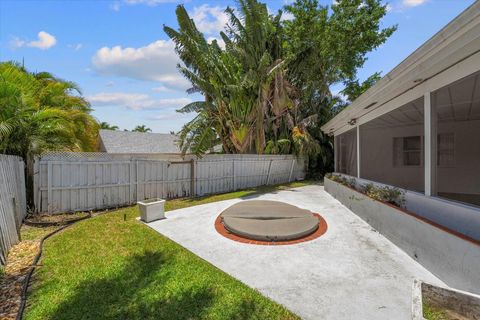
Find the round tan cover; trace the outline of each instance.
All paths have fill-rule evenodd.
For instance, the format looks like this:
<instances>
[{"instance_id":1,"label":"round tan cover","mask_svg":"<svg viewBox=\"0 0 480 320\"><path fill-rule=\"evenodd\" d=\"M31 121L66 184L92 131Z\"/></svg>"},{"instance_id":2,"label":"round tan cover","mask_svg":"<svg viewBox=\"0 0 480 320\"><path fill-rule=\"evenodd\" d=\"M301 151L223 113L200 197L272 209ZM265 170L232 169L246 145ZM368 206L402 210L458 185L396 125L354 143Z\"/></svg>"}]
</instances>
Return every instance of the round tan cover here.
<instances>
[{"instance_id":1,"label":"round tan cover","mask_svg":"<svg viewBox=\"0 0 480 320\"><path fill-rule=\"evenodd\" d=\"M255 200L251 201L242 201L231 206L221 213L222 222L227 230L230 232L249 239L268 241L280 241L297 239L308 235L316 231L318 227L319 221L311 212L283 202L262 200Z\"/></svg>"}]
</instances>

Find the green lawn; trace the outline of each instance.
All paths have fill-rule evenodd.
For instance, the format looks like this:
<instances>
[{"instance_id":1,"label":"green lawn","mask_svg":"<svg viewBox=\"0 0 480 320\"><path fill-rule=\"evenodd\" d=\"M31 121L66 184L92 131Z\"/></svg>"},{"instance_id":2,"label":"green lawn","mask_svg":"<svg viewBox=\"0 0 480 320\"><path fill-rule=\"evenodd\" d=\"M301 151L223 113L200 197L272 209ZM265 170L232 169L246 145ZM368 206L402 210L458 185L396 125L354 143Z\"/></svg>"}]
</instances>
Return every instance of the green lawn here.
<instances>
[{"instance_id":1,"label":"green lawn","mask_svg":"<svg viewBox=\"0 0 480 320\"><path fill-rule=\"evenodd\" d=\"M138 215L136 207L129 207L104 214L78 223L47 240L44 245L44 254L29 295L26 319L299 319L296 315L221 271L182 247L145 226L135 219ZM300 186L307 184L302 182L285 186L267 187L195 199L183 199L168 201L166 208L170 210L205 203L247 196L253 194Z\"/></svg>"}]
</instances>

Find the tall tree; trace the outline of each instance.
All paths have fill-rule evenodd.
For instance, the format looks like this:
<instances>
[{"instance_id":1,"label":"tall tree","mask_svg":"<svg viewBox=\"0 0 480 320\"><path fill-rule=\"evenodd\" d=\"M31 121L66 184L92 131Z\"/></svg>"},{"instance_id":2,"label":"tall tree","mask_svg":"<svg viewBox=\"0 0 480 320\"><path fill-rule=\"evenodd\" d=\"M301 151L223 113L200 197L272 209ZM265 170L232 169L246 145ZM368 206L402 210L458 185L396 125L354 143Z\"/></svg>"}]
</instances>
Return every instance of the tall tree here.
<instances>
[{"instance_id":1,"label":"tall tree","mask_svg":"<svg viewBox=\"0 0 480 320\"><path fill-rule=\"evenodd\" d=\"M226 153L292 153L313 155L310 164L321 164L321 172L331 167L333 155L332 140L318 128L348 102L331 94L330 87L343 82L345 87L344 94L350 101L374 83L379 75L374 75L361 84L357 78L357 71L365 62L367 53L380 45L392 34L396 27L380 29L380 21L387 9L377 0L342 0L332 7L320 6L316 0L299 0L285 8L293 16L292 20L281 20L281 11L276 15L269 15L266 5L254 0L238 0L237 10L228 7L226 11L229 19L225 32L221 32L220 36L226 46L223 50L215 40L209 43L182 6L177 7L178 30L164 26L164 30L176 44L176 50L183 63L178 69L192 84L191 92L201 92L206 100L194 102L182 108L178 112L196 112L197 116L183 127L180 133L182 150L201 154L220 141Z\"/></svg>"},{"instance_id":2,"label":"tall tree","mask_svg":"<svg viewBox=\"0 0 480 320\"><path fill-rule=\"evenodd\" d=\"M225 49L221 49L216 41L208 43L203 35L196 27L183 6L177 7L178 31L168 27L164 27L165 32L175 41L177 51L184 64L178 68L192 83L193 87L191 91L201 92L205 97L205 101L194 102L182 108L180 112L197 112L197 116L183 127L180 133L182 149L197 153L203 153L212 147L218 140L222 143L224 151L228 153L266 152L270 153L281 152L289 153L293 151L301 153L311 151L316 144L306 133L307 121L297 124L297 114L296 89L289 84L286 75L286 63L283 57L282 49L284 39L280 13L275 16L269 15L266 5L253 0L238 0L238 13L229 7L226 12L230 19L225 32L221 32L220 36L225 43Z\"/></svg>"},{"instance_id":3,"label":"tall tree","mask_svg":"<svg viewBox=\"0 0 480 320\"><path fill-rule=\"evenodd\" d=\"M331 138L321 132L319 128L346 105L366 90L379 79L379 73L374 74L361 84L357 77L357 72L365 63L367 53L384 43L395 30L396 26L381 28L381 19L386 15L386 5L382 4L380 0L340 0L330 7L321 5L315 0L297 0L293 4L285 6L285 10L293 16L292 20L285 21L285 32L286 36L285 47L288 57L288 80L301 91L299 110L303 117L318 114L316 126L311 132L319 142L321 147L317 157L310 157L310 165L315 167L316 171L322 173L333 169L333 143ZM332 94L331 87L342 83L345 88L341 93L346 97L346 101L340 97Z\"/></svg>"}]
</instances>

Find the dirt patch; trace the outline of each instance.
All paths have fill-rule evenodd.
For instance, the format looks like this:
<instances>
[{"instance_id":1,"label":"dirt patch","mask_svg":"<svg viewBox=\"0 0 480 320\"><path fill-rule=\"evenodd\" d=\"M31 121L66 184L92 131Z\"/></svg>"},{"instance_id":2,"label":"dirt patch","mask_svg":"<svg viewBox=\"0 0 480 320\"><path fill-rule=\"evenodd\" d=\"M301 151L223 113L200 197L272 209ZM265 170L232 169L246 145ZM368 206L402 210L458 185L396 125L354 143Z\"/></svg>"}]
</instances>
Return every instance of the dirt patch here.
<instances>
[{"instance_id":1,"label":"dirt patch","mask_svg":"<svg viewBox=\"0 0 480 320\"><path fill-rule=\"evenodd\" d=\"M90 217L92 213L86 212L80 212L76 213L67 213L50 215L48 214L37 214L31 215L26 218L24 222L26 225L33 226L58 226L68 224L80 220Z\"/></svg>"}]
</instances>

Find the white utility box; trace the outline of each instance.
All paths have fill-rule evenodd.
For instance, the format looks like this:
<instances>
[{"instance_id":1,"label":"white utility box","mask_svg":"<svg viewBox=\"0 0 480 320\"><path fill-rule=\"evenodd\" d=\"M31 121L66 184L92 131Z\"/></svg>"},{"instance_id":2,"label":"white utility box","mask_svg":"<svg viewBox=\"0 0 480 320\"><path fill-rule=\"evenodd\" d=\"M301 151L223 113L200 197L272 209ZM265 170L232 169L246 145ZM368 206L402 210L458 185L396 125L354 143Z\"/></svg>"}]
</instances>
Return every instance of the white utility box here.
<instances>
[{"instance_id":1,"label":"white utility box","mask_svg":"<svg viewBox=\"0 0 480 320\"><path fill-rule=\"evenodd\" d=\"M141 220L148 223L157 220L165 218L164 210L165 200L158 198L155 198L137 202L139 207Z\"/></svg>"}]
</instances>

